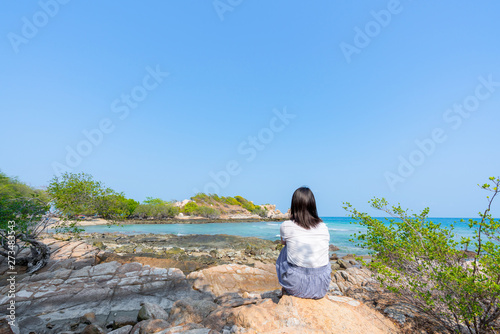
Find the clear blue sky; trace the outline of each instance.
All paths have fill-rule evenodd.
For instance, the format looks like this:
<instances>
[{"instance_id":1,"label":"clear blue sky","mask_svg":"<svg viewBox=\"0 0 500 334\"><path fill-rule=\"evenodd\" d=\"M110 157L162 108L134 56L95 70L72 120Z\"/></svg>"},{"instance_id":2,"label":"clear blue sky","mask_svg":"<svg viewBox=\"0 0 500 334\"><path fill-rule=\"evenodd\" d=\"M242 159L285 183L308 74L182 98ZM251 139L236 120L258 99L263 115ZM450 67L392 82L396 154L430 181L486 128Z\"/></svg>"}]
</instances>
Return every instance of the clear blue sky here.
<instances>
[{"instance_id":1,"label":"clear blue sky","mask_svg":"<svg viewBox=\"0 0 500 334\"><path fill-rule=\"evenodd\" d=\"M321 216L345 216L341 202L348 201L358 208L375 215L366 202L375 195L417 211L429 206L434 217L473 217L486 206L485 194L476 185L500 174L500 85L499 2L446 1L438 2L396 1L236 1L115 1L111 2L42 0L27 2L7 2L0 16L0 105L2 124L0 135L1 170L34 186L46 186L61 165L74 172L86 172L129 197L142 201L147 196L181 200L205 189L227 196L239 194L260 203L275 203L285 211L295 188L306 184L315 192ZM220 179L216 189L211 172ZM493 212L499 217L500 201ZM89 141L83 132L93 134Z\"/></svg>"}]
</instances>

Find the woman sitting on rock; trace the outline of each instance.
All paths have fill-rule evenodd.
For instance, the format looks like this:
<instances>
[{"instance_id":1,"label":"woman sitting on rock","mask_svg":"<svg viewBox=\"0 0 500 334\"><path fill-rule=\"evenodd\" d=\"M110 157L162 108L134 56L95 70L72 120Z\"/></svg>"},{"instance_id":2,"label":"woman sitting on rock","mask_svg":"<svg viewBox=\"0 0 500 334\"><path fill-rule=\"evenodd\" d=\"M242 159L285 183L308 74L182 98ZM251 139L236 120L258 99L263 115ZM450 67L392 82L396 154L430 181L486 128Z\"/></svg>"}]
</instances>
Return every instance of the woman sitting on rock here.
<instances>
[{"instance_id":1,"label":"woman sitting on rock","mask_svg":"<svg viewBox=\"0 0 500 334\"><path fill-rule=\"evenodd\" d=\"M283 293L302 298L319 299L324 297L328 289L331 278L331 267L329 261L329 248L330 236L327 225L318 217L315 198L311 190L306 187L301 187L294 192L291 204L291 219L282 223L280 227L281 242L285 245L281 251L276 263L276 269Z\"/></svg>"}]
</instances>

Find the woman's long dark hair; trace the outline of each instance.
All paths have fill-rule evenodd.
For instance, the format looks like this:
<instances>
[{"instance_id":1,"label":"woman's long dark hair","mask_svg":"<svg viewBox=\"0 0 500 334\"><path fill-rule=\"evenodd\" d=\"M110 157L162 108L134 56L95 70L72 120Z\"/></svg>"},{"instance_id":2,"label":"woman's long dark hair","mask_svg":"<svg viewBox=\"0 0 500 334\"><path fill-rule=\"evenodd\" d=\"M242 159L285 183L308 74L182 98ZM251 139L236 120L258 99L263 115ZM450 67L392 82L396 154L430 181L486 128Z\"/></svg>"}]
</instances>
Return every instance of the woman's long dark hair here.
<instances>
[{"instance_id":1,"label":"woman's long dark hair","mask_svg":"<svg viewBox=\"0 0 500 334\"><path fill-rule=\"evenodd\" d=\"M307 187L302 187L297 189L294 193L292 197L290 214L293 221L300 226L306 229L312 228L318 225L322 221L319 217L317 211L315 198L311 190Z\"/></svg>"}]
</instances>

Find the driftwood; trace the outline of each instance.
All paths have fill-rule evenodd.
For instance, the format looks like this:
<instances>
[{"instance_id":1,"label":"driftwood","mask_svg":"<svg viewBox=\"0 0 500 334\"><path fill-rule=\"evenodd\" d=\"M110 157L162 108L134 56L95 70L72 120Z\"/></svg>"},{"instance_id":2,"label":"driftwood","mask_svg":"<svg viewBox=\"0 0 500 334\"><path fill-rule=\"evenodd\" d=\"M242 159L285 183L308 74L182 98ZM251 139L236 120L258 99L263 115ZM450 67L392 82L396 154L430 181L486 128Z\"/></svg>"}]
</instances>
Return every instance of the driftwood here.
<instances>
[{"instance_id":1,"label":"driftwood","mask_svg":"<svg viewBox=\"0 0 500 334\"><path fill-rule=\"evenodd\" d=\"M45 231L49 224L52 217L53 216L49 214L44 216L41 220L33 224L35 226L27 233L22 233L18 232L14 235L9 235L6 230L0 229L0 255L5 257L7 259L15 259L15 266L28 266L27 273L33 273L39 270L45 266L50 258L50 248L42 242L37 239L41 233ZM29 255L22 255L22 250L29 248ZM9 246L9 239L15 241L11 249Z\"/></svg>"}]
</instances>

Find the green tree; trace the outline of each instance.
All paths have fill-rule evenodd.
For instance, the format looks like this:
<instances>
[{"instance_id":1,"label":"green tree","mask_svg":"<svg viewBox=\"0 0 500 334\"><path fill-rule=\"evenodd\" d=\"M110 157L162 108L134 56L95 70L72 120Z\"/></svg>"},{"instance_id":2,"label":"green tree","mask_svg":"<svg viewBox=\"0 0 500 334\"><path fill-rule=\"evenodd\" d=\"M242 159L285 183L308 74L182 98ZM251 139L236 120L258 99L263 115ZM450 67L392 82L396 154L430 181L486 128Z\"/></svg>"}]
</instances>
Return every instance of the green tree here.
<instances>
[{"instance_id":1,"label":"green tree","mask_svg":"<svg viewBox=\"0 0 500 334\"><path fill-rule=\"evenodd\" d=\"M0 171L0 255L6 257L9 265L19 265L28 266L28 272L35 272L44 266L50 257L50 249L44 244L37 239L40 233L46 230L50 223L51 215L49 211L50 206L47 195L44 191L33 188L19 181L15 178L10 178ZM27 248L30 252L26 252Z\"/></svg>"},{"instance_id":2,"label":"green tree","mask_svg":"<svg viewBox=\"0 0 500 334\"><path fill-rule=\"evenodd\" d=\"M500 316L500 221L493 219L490 212L493 201L499 192L500 178L493 178L481 187L494 193L488 197L488 206L478 220L469 219L469 227L475 232L472 238L462 238L458 241L454 239L453 225L449 228L443 227L427 219L429 208L424 209L421 214L410 214L398 205L390 208L386 200L376 198L370 201L372 207L384 211L393 217L387 224L364 213L359 212L347 202L345 208L356 222L366 228L366 232L353 235L360 246L371 250L373 257L368 265L384 287L396 293L404 300L441 325L443 329L451 333L467 331L471 333L487 333L492 331ZM469 250L475 253L471 259L467 254Z\"/></svg>"},{"instance_id":3,"label":"green tree","mask_svg":"<svg viewBox=\"0 0 500 334\"><path fill-rule=\"evenodd\" d=\"M111 189L107 188L107 189L100 189L100 195L96 197L95 202L95 213L105 219L111 220L118 219L123 219L129 216L129 210L127 204L127 200L123 194L117 193Z\"/></svg>"},{"instance_id":4,"label":"green tree","mask_svg":"<svg viewBox=\"0 0 500 334\"><path fill-rule=\"evenodd\" d=\"M169 203L159 198L147 197L146 196L146 200L143 201L143 204L152 205L160 205Z\"/></svg>"},{"instance_id":5,"label":"green tree","mask_svg":"<svg viewBox=\"0 0 500 334\"><path fill-rule=\"evenodd\" d=\"M191 215L195 214L198 211L199 207L195 202L189 202L183 207L182 211L184 214Z\"/></svg>"},{"instance_id":6,"label":"green tree","mask_svg":"<svg viewBox=\"0 0 500 334\"><path fill-rule=\"evenodd\" d=\"M137 207L139 203L131 199L127 199L123 193L118 193L112 189L105 187L103 183L95 180L90 174L80 173L66 173L58 177L54 177L51 181L47 190L49 195L58 211L62 214L64 219L62 220L58 230L66 230L70 226L73 232L78 232L75 229L75 223L79 215L98 215L105 219L112 221L123 219L131 215Z\"/></svg>"},{"instance_id":7,"label":"green tree","mask_svg":"<svg viewBox=\"0 0 500 334\"><path fill-rule=\"evenodd\" d=\"M172 218L179 214L180 210L178 207L174 206L172 202L165 201L159 198L147 197L143 203L138 205L134 211L132 216L143 219L148 218L161 219Z\"/></svg>"},{"instance_id":8,"label":"green tree","mask_svg":"<svg viewBox=\"0 0 500 334\"><path fill-rule=\"evenodd\" d=\"M56 208L64 215L71 218L74 218L79 215L93 215L97 213L96 207L98 199L104 192L102 183L94 180L90 174L80 173L63 173L60 177L56 176L51 180L47 190Z\"/></svg>"},{"instance_id":9,"label":"green tree","mask_svg":"<svg viewBox=\"0 0 500 334\"><path fill-rule=\"evenodd\" d=\"M128 217L130 217L134 212L139 205L140 203L132 199L126 199L123 201L126 208L127 216Z\"/></svg>"}]
</instances>

